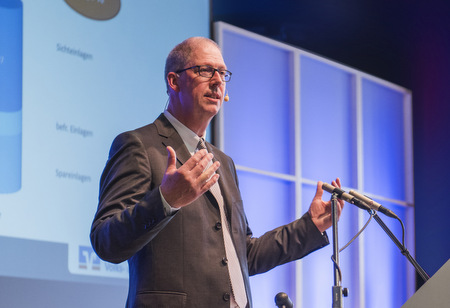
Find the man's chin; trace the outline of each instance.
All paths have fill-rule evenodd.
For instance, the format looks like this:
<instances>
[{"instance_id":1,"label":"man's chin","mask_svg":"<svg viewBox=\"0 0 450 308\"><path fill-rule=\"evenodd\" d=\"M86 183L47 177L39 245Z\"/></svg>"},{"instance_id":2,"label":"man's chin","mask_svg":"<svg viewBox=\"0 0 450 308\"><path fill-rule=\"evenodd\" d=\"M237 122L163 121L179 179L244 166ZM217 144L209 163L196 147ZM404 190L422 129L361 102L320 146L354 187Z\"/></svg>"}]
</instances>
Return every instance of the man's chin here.
<instances>
[{"instance_id":1,"label":"man's chin","mask_svg":"<svg viewBox=\"0 0 450 308\"><path fill-rule=\"evenodd\" d=\"M208 106L206 106L205 111L206 113L210 114L211 117L215 116L219 111L221 106L220 104L208 104Z\"/></svg>"}]
</instances>

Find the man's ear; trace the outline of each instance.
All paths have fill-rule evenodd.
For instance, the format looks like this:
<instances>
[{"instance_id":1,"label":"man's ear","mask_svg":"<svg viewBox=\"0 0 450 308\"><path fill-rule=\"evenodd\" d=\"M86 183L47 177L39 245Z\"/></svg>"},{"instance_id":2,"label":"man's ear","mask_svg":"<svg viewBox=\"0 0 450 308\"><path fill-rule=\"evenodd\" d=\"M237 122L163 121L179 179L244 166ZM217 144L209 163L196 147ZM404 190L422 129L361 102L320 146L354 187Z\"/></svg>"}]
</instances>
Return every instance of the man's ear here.
<instances>
[{"instance_id":1,"label":"man's ear","mask_svg":"<svg viewBox=\"0 0 450 308\"><path fill-rule=\"evenodd\" d=\"M177 73L173 72L169 72L167 76L167 79L169 87L173 90L177 92L179 91L179 86L178 84L179 80L179 76Z\"/></svg>"}]
</instances>

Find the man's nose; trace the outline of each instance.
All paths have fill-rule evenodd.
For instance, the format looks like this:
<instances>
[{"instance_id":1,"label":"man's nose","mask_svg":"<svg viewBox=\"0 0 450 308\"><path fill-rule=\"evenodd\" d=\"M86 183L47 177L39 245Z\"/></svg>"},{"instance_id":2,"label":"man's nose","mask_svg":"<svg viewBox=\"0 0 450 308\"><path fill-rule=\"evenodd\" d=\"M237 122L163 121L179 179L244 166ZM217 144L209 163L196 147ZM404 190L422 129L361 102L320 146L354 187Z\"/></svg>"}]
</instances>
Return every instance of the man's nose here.
<instances>
[{"instance_id":1,"label":"man's nose","mask_svg":"<svg viewBox=\"0 0 450 308\"><path fill-rule=\"evenodd\" d=\"M211 76L211 81L215 82L216 83L224 83L224 81L221 76L218 70L215 70L212 77Z\"/></svg>"}]
</instances>

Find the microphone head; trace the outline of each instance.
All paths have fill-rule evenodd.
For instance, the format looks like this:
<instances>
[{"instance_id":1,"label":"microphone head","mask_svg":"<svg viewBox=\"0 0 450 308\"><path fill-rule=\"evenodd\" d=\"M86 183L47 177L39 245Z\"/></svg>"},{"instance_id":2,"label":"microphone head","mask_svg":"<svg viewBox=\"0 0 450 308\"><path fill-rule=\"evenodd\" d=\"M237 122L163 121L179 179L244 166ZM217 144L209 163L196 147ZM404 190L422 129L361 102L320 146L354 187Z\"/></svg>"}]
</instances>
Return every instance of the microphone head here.
<instances>
[{"instance_id":1,"label":"microphone head","mask_svg":"<svg viewBox=\"0 0 450 308\"><path fill-rule=\"evenodd\" d=\"M277 307L280 307L293 308L293 304L289 297L286 293L282 292L279 292L275 297L275 303Z\"/></svg>"},{"instance_id":2,"label":"microphone head","mask_svg":"<svg viewBox=\"0 0 450 308\"><path fill-rule=\"evenodd\" d=\"M227 102L229 101L229 98L228 93L227 93L224 98L224 101Z\"/></svg>"}]
</instances>

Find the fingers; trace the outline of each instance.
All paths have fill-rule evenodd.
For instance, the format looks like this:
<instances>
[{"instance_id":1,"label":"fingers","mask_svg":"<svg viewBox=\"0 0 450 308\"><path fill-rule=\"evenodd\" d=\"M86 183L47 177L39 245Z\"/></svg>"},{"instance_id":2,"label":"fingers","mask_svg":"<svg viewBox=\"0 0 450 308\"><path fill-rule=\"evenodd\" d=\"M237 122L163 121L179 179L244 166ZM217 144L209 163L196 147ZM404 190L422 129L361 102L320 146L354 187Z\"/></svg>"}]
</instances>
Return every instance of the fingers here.
<instances>
[{"instance_id":1,"label":"fingers","mask_svg":"<svg viewBox=\"0 0 450 308\"><path fill-rule=\"evenodd\" d=\"M217 161L212 164L212 160L214 156L212 153L208 153L207 150L200 150L195 153L181 168L185 168L190 173L201 182L203 181L205 182L210 180L220 166L220 163Z\"/></svg>"},{"instance_id":2,"label":"fingers","mask_svg":"<svg viewBox=\"0 0 450 308\"><path fill-rule=\"evenodd\" d=\"M332 182L331 184L336 187L341 188L341 185L340 178L336 178L336 180L332 181Z\"/></svg>"},{"instance_id":3,"label":"fingers","mask_svg":"<svg viewBox=\"0 0 450 308\"><path fill-rule=\"evenodd\" d=\"M217 161L210 166L206 169L203 168L205 167L198 167L204 165L200 163L198 165L193 172L200 172L200 173L197 178L197 182L200 187L201 193L202 194L206 192L208 190L217 182L219 178L219 174L216 173L217 169L220 167L220 163Z\"/></svg>"},{"instance_id":4,"label":"fingers","mask_svg":"<svg viewBox=\"0 0 450 308\"><path fill-rule=\"evenodd\" d=\"M183 169L189 172L194 172L198 176L203 173L208 165L214 157L212 153L208 153L207 150L202 149L198 151L190 158L186 161L180 169L183 170ZM170 146L166 147L168 154L168 159L167 170L177 170L176 163L176 151Z\"/></svg>"},{"instance_id":5,"label":"fingers","mask_svg":"<svg viewBox=\"0 0 450 308\"><path fill-rule=\"evenodd\" d=\"M202 164L205 169L209 161L212 160L213 155L207 152L207 150L203 149L198 151L195 154L185 162L183 166L186 166L183 168L187 168L187 170L192 170L197 167L198 167L199 163L203 163ZM207 160L206 160L202 162L203 159L208 159L208 157L211 159Z\"/></svg>"},{"instance_id":6,"label":"fingers","mask_svg":"<svg viewBox=\"0 0 450 308\"><path fill-rule=\"evenodd\" d=\"M316 193L315 194L314 199L318 199L317 198L321 199L323 195L323 189L322 187L323 183L322 181L318 181L316 189Z\"/></svg>"},{"instance_id":7,"label":"fingers","mask_svg":"<svg viewBox=\"0 0 450 308\"><path fill-rule=\"evenodd\" d=\"M215 173L214 173L212 177L208 178L208 179L201 188L203 193L207 191L217 182L219 178L219 174Z\"/></svg>"},{"instance_id":8,"label":"fingers","mask_svg":"<svg viewBox=\"0 0 450 308\"><path fill-rule=\"evenodd\" d=\"M205 176L207 179L207 181L212 180L212 179L216 174L217 169L220 167L220 162L217 161L215 162L205 170L203 171L202 176Z\"/></svg>"},{"instance_id":9,"label":"fingers","mask_svg":"<svg viewBox=\"0 0 450 308\"><path fill-rule=\"evenodd\" d=\"M191 171L195 173L196 175L200 176L200 174L205 173L207 169L208 166L211 167L210 165L214 156L212 153L209 153L205 152L207 153L203 156L201 158L192 169Z\"/></svg>"}]
</instances>

